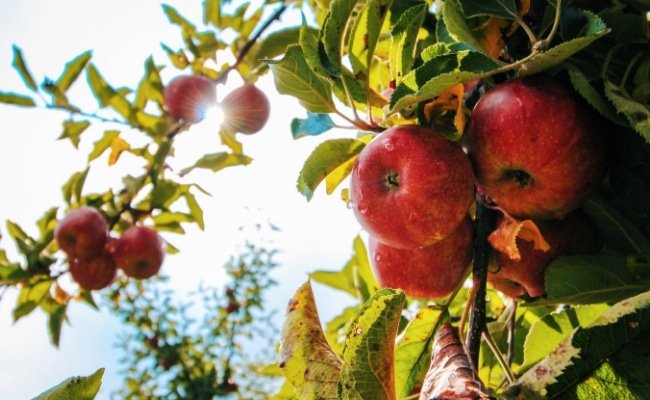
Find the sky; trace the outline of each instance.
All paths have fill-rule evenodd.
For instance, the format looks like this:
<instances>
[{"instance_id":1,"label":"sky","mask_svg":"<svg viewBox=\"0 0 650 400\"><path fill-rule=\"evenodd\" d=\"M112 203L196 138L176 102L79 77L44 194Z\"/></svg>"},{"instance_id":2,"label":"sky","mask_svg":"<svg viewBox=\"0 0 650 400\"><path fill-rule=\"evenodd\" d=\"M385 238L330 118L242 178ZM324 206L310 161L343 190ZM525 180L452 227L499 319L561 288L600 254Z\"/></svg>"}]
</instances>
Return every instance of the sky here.
<instances>
[{"instance_id":1,"label":"sky","mask_svg":"<svg viewBox=\"0 0 650 400\"><path fill-rule=\"evenodd\" d=\"M307 272L319 269L340 269L351 255L353 238L361 231L350 211L336 195L326 196L322 188L309 203L295 189L296 178L310 151L325 138L303 138L294 142L288 125L293 117L305 117L305 112L294 99L276 93L270 75L257 82L272 100L271 118L262 133L241 138L246 153L255 160L249 166L232 168L215 174L204 171L194 171L186 177L208 190L213 196L200 196L199 201L205 212L205 232L189 226L186 235L165 235L181 252L166 259L162 272L171 277L170 286L180 294L190 292L201 284L219 285L224 282L223 264L239 249L245 239L238 227L270 221L282 230L272 238L280 252L276 260L281 264L274 275L281 285L268 293L268 305L282 310L291 293L307 278ZM180 73L171 67L160 47L161 41L173 48L182 46L178 28L168 23L159 1L147 0L94 0L26 1L0 0L0 91L29 93L12 67L12 44L21 47L35 80L41 83L44 77L58 78L65 63L84 51L92 49L94 63L108 82L116 86L135 86L141 77L145 60L151 53L157 63L168 65L162 72L163 82ZM87 375L102 367L107 368L98 399L106 399L121 383L117 336L121 329L119 322L107 312L97 312L79 303L69 306L70 324L64 326L59 349L50 346L44 316L38 311L14 324L10 317L17 291L9 290L0 301L0 397L4 400L20 400L29 398L73 375ZM107 127L98 125L85 134L77 152L68 141L57 141L66 114L51 110L22 108L0 105L0 235L0 245L14 259L16 254L13 244L6 234L5 221L10 219L33 233L35 220L52 206L64 206L60 188L72 173L86 168L85 155ZM204 121L179 137L173 167L178 169L190 165L204 153L222 151L214 121ZM120 187L120 177L137 167L126 156L123 165L107 168L105 156L94 162L87 184L88 191ZM316 284L316 298L323 321L333 316L350 300ZM167 1L191 21L201 22L201 1L179 1ZM98 106L84 83L71 88L71 96L92 110ZM218 88L218 98L242 82L231 78L227 86ZM327 138L355 135L353 131L328 133Z\"/></svg>"}]
</instances>

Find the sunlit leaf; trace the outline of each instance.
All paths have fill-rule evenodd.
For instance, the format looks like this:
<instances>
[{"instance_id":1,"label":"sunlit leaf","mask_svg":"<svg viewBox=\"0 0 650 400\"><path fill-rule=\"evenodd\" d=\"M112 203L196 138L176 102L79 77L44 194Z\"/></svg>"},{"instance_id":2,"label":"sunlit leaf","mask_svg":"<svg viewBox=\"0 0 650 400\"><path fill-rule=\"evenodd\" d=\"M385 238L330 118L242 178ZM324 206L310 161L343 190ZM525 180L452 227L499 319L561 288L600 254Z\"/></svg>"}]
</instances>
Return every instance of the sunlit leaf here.
<instances>
[{"instance_id":1,"label":"sunlit leaf","mask_svg":"<svg viewBox=\"0 0 650 400\"><path fill-rule=\"evenodd\" d=\"M85 181L89 171L89 168L86 168L85 170L73 173L68 180L64 185L62 189L63 196L67 204L73 204L73 202L80 202Z\"/></svg>"},{"instance_id":2,"label":"sunlit leaf","mask_svg":"<svg viewBox=\"0 0 650 400\"><path fill-rule=\"evenodd\" d=\"M106 150L110 148L114 140L118 137L120 132L116 130L108 130L104 133L103 137L94 143L93 150L89 153L88 158L88 162L92 161L101 156Z\"/></svg>"},{"instance_id":3,"label":"sunlit leaf","mask_svg":"<svg viewBox=\"0 0 650 400\"><path fill-rule=\"evenodd\" d=\"M91 51L86 51L75 58L66 64L63 72L57 81L56 85L61 91L66 92L70 87L76 80L84 69L86 65L89 61L91 57L92 53Z\"/></svg>"},{"instance_id":4,"label":"sunlit leaf","mask_svg":"<svg viewBox=\"0 0 650 400\"><path fill-rule=\"evenodd\" d=\"M246 165L250 164L253 159L243 154L236 154L224 152L218 152L220 153L207 154L203 156L192 166L182 169L179 174L183 176L197 168L210 170L216 172L224 168L233 166Z\"/></svg>"},{"instance_id":5,"label":"sunlit leaf","mask_svg":"<svg viewBox=\"0 0 650 400\"><path fill-rule=\"evenodd\" d=\"M350 33L348 48L348 54L354 74L367 83L369 79L369 71L372 64L375 51L385 17L392 1L390 0L371 0L367 1L363 9L356 17Z\"/></svg>"},{"instance_id":6,"label":"sunlit leaf","mask_svg":"<svg viewBox=\"0 0 650 400\"><path fill-rule=\"evenodd\" d=\"M320 32L319 45L319 51L322 49L326 58L326 62L331 66L328 70L336 76L342 69L343 41L342 37L347 34L347 28L350 26L348 21L351 17L356 4L356 0L332 0L330 6L328 18L324 22Z\"/></svg>"},{"instance_id":7,"label":"sunlit leaf","mask_svg":"<svg viewBox=\"0 0 650 400\"><path fill-rule=\"evenodd\" d=\"M14 322L29 314L45 300L54 281L50 277L46 277L27 283L20 291L18 295L16 305L12 313Z\"/></svg>"},{"instance_id":8,"label":"sunlit leaf","mask_svg":"<svg viewBox=\"0 0 650 400\"><path fill-rule=\"evenodd\" d=\"M462 12L459 0L446 0L443 4L443 12L442 14L446 33L457 42L465 43L478 51L482 48L480 43L468 25Z\"/></svg>"},{"instance_id":9,"label":"sunlit leaf","mask_svg":"<svg viewBox=\"0 0 650 400\"><path fill-rule=\"evenodd\" d=\"M13 51L13 58L12 65L18 73L25 84L28 88L35 92L38 90L35 82L25 62L23 54L21 49L15 45L12 47Z\"/></svg>"},{"instance_id":10,"label":"sunlit leaf","mask_svg":"<svg viewBox=\"0 0 650 400\"><path fill-rule=\"evenodd\" d=\"M145 108L148 101L154 101L162 107L164 102L163 97L163 85L159 73L159 68L155 66L153 59L150 56L145 63L145 73L138 86L136 93L136 98L133 106L141 110Z\"/></svg>"},{"instance_id":11,"label":"sunlit leaf","mask_svg":"<svg viewBox=\"0 0 650 400\"><path fill-rule=\"evenodd\" d=\"M102 381L104 370L104 368L100 368L91 375L83 377L73 377L65 380L56 386L42 393L34 398L33 400L68 400L72 399L79 400L93 400L99 391Z\"/></svg>"},{"instance_id":12,"label":"sunlit leaf","mask_svg":"<svg viewBox=\"0 0 650 400\"><path fill-rule=\"evenodd\" d=\"M415 53L415 49L417 42L417 35L427 10L427 5L423 2L409 8L400 15L396 23L391 27L390 65L391 77L397 83L411 70L414 62Z\"/></svg>"},{"instance_id":13,"label":"sunlit leaf","mask_svg":"<svg viewBox=\"0 0 650 400\"><path fill-rule=\"evenodd\" d=\"M121 154L125 151L130 149L129 143L122 139L116 136L111 143L111 152L108 159L108 165L110 166L115 164L118 160Z\"/></svg>"},{"instance_id":14,"label":"sunlit leaf","mask_svg":"<svg viewBox=\"0 0 650 400\"><path fill-rule=\"evenodd\" d=\"M27 107L34 107L36 104L33 99L27 96L13 93L4 92L0 92L0 102L3 103Z\"/></svg>"},{"instance_id":15,"label":"sunlit leaf","mask_svg":"<svg viewBox=\"0 0 650 400\"><path fill-rule=\"evenodd\" d=\"M190 21L185 18L173 7L163 3L162 7L165 14L171 23L175 24L181 27L186 34L191 35L195 33L196 29L194 25Z\"/></svg>"},{"instance_id":16,"label":"sunlit leaf","mask_svg":"<svg viewBox=\"0 0 650 400\"><path fill-rule=\"evenodd\" d=\"M59 140L68 138L72 143L75 148L78 148L79 143L81 134L90 126L90 121L81 121L67 120L63 122L63 130L62 134L58 137Z\"/></svg>"},{"instance_id":17,"label":"sunlit leaf","mask_svg":"<svg viewBox=\"0 0 650 400\"><path fill-rule=\"evenodd\" d=\"M187 190L182 194L185 198L187 206L194 221L198 225L201 230L205 229L204 215L202 209L197 201L195 196Z\"/></svg>"},{"instance_id":18,"label":"sunlit leaf","mask_svg":"<svg viewBox=\"0 0 650 400\"><path fill-rule=\"evenodd\" d=\"M328 131L334 127L334 121L330 118L328 114L317 114L309 112L308 111L306 119L294 118L291 122L291 132L294 139L297 139L306 136L316 136Z\"/></svg>"},{"instance_id":19,"label":"sunlit leaf","mask_svg":"<svg viewBox=\"0 0 650 400\"><path fill-rule=\"evenodd\" d=\"M221 0L204 0L203 3L203 23L207 25L207 24L211 24L216 27L221 27Z\"/></svg>"}]
</instances>

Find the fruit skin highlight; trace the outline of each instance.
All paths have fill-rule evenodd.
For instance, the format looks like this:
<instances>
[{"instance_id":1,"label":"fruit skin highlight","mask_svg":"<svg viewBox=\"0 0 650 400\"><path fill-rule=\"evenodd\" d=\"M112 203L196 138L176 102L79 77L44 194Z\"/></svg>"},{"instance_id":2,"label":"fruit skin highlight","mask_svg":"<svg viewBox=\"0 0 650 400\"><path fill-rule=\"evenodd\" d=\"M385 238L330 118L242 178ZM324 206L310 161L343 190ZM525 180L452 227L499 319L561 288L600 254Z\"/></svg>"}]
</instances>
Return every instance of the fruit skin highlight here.
<instances>
[{"instance_id":1,"label":"fruit skin highlight","mask_svg":"<svg viewBox=\"0 0 650 400\"><path fill-rule=\"evenodd\" d=\"M473 249L473 224L468 216L464 221L446 238L432 245L412 250L393 248L379 242L371 236L369 244L371 263L374 275L378 281L383 287L400 288L409 296L430 298L439 298L449 295L457 286L465 275L472 259Z\"/></svg>"},{"instance_id":2,"label":"fruit skin highlight","mask_svg":"<svg viewBox=\"0 0 650 400\"><path fill-rule=\"evenodd\" d=\"M564 256L598 253L602 246L602 240L596 227L582 211L578 210L571 213L562 220L555 220L536 222L541 233L550 246L550 251L534 250L532 242L520 239L516 241L518 247L521 254L521 261L515 261L509 258L504 253L496 252L487 280L492 283L494 287L508 296L514 298L527 294L532 297L542 296L545 292L545 270L557 257Z\"/></svg>"},{"instance_id":3,"label":"fruit skin highlight","mask_svg":"<svg viewBox=\"0 0 650 400\"><path fill-rule=\"evenodd\" d=\"M350 203L355 216L363 228L381 243L394 248L411 249L430 245L441 240L451 233L465 217L474 197L474 178L470 162L460 147L428 128L416 126L397 126L388 129L379 135L362 150L353 167L350 182Z\"/></svg>"},{"instance_id":4,"label":"fruit skin highlight","mask_svg":"<svg viewBox=\"0 0 650 400\"><path fill-rule=\"evenodd\" d=\"M98 256L104 251L104 247L108 239L108 228L105 220L102 214L96 209L92 207L80 207L69 212L57 225L54 232L55 239L60 249L66 253L69 259L89 260Z\"/></svg>"},{"instance_id":5,"label":"fruit skin highlight","mask_svg":"<svg viewBox=\"0 0 650 400\"><path fill-rule=\"evenodd\" d=\"M150 228L142 226L133 226L125 231L120 238L115 241L112 255L118 268L122 269L127 276L139 279L144 279L152 277L158 273L164 259L164 242L158 233L154 230Z\"/></svg>"},{"instance_id":6,"label":"fruit skin highlight","mask_svg":"<svg viewBox=\"0 0 650 400\"><path fill-rule=\"evenodd\" d=\"M251 83L247 83L242 86L232 91L226 95L222 101L221 105L224 115L224 126L236 132L247 134L253 134L259 132L265 125L270 115L270 104L268 99L264 92Z\"/></svg>"},{"instance_id":7,"label":"fruit skin highlight","mask_svg":"<svg viewBox=\"0 0 650 400\"><path fill-rule=\"evenodd\" d=\"M560 218L579 206L582 201L601 181L606 171L605 148L602 120L584 101L555 81L542 77L529 77L510 81L496 86L481 97L471 114L471 120L466 142L480 188L500 207L515 217L543 220Z\"/></svg>"},{"instance_id":8,"label":"fruit skin highlight","mask_svg":"<svg viewBox=\"0 0 650 400\"><path fill-rule=\"evenodd\" d=\"M117 272L117 268L114 261L110 255L107 253L90 260L84 261L77 259L71 260L69 264L69 270L74 280L78 283L80 287L87 291L103 289L109 285L114 279Z\"/></svg>"},{"instance_id":9,"label":"fruit skin highlight","mask_svg":"<svg viewBox=\"0 0 650 400\"><path fill-rule=\"evenodd\" d=\"M181 75L172 79L164 89L164 104L169 114L174 118L190 123L196 123L204 119L208 108L216 104L216 84L207 77L190 75Z\"/></svg>"}]
</instances>

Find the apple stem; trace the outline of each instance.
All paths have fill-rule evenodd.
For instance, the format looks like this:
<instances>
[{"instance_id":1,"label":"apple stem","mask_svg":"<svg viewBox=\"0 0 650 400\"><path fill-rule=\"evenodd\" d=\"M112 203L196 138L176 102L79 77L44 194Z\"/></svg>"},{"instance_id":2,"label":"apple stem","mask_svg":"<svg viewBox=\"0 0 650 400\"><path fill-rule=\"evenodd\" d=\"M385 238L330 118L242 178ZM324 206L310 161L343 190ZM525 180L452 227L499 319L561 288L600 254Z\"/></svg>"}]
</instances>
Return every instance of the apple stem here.
<instances>
[{"instance_id":1,"label":"apple stem","mask_svg":"<svg viewBox=\"0 0 650 400\"><path fill-rule=\"evenodd\" d=\"M512 311L508 319L507 325L508 329L508 336L507 338L508 342L508 346L507 359L506 360L508 365L512 364L515 354L515 337L517 306L517 301L512 300L511 307Z\"/></svg>"},{"instance_id":2,"label":"apple stem","mask_svg":"<svg viewBox=\"0 0 650 400\"><path fill-rule=\"evenodd\" d=\"M496 212L485 204L485 202L480 197L477 202L476 219L476 235L474 243L473 284L473 291L475 293L472 303L471 312L469 322L470 325L467 338L467 347L469 356L475 368L478 370L478 364L480 347L482 334L486 329L486 287L488 268L488 263L491 251L487 238L494 228L496 217Z\"/></svg>"},{"instance_id":3,"label":"apple stem","mask_svg":"<svg viewBox=\"0 0 650 400\"><path fill-rule=\"evenodd\" d=\"M483 337L490 348L497 361L502 368L505 374L506 379L510 384L515 381L515 377L507 361L502 354L492 336L486 328L483 332Z\"/></svg>"}]
</instances>

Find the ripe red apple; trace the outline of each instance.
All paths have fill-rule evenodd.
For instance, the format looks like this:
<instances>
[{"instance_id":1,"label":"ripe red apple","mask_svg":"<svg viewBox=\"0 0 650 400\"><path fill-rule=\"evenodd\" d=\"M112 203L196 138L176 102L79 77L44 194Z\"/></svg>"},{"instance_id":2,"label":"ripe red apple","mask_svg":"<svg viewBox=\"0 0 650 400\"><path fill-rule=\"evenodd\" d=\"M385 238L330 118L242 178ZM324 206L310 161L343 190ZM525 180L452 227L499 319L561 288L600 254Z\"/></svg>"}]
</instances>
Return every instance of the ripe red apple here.
<instances>
[{"instance_id":1,"label":"ripe red apple","mask_svg":"<svg viewBox=\"0 0 650 400\"><path fill-rule=\"evenodd\" d=\"M81 260L88 260L99 256L103 251L108 238L108 228L105 220L101 213L96 209L91 207L81 207L71 211L58 223L54 233L55 239L60 249L64 251L70 259L77 258Z\"/></svg>"},{"instance_id":2,"label":"ripe red apple","mask_svg":"<svg viewBox=\"0 0 650 400\"><path fill-rule=\"evenodd\" d=\"M516 240L521 256L521 261L514 261L503 253L497 252L494 258L494 268L497 272L491 271L488 275L488 280L499 290L510 297L515 298L526 293L533 298L545 294L545 285L544 274L547 267L552 261L561 256L585 254L592 254L598 252L602 246L602 241L596 228L586 215L580 211L574 211L566 216L563 220L553 220L537 222L537 226L550 247L550 251L535 250L532 242L520 239Z\"/></svg>"},{"instance_id":3,"label":"ripe red apple","mask_svg":"<svg viewBox=\"0 0 650 400\"><path fill-rule=\"evenodd\" d=\"M164 100L165 106L169 114L174 118L183 120L190 123L195 123L201 121L205 116L207 109L216 103L216 84L207 77L190 75L178 76L171 80L164 90Z\"/></svg>"},{"instance_id":4,"label":"ripe red apple","mask_svg":"<svg viewBox=\"0 0 650 400\"><path fill-rule=\"evenodd\" d=\"M139 279L144 279L149 278L157 274L161 267L164 257L164 244L162 239L156 231L150 228L142 226L133 226L125 231L122 235L115 243L113 251L113 257L118 267L122 269L127 276Z\"/></svg>"},{"instance_id":5,"label":"ripe red apple","mask_svg":"<svg viewBox=\"0 0 650 400\"><path fill-rule=\"evenodd\" d=\"M369 243L371 258L371 263L375 277L383 287L398 288L402 289L407 295L416 297L437 298L449 295L459 283L463 277L472 259L473 227L470 219L466 217L454 231L444 239L432 245L411 250L394 248L379 242L371 237Z\"/></svg>"},{"instance_id":6,"label":"ripe red apple","mask_svg":"<svg viewBox=\"0 0 650 400\"><path fill-rule=\"evenodd\" d=\"M561 218L579 205L584 198L603 178L606 167L602 128L598 115L573 93L549 78L531 77L509 81L495 87L481 97L472 112L467 139L469 154L474 166L479 184L489 198L511 215L522 218L545 219Z\"/></svg>"},{"instance_id":7,"label":"ripe red apple","mask_svg":"<svg viewBox=\"0 0 650 400\"><path fill-rule=\"evenodd\" d=\"M460 147L428 128L416 126L397 126L388 129L379 135L362 150L352 170L350 184L350 202L355 215L363 228L380 242L395 248L411 249L430 245L441 240L451 233L464 218L473 199L474 178L470 162Z\"/></svg>"},{"instance_id":8,"label":"ripe red apple","mask_svg":"<svg viewBox=\"0 0 650 400\"><path fill-rule=\"evenodd\" d=\"M83 261L79 259L71 259L69 265L69 270L74 280L78 283L80 287L87 291L103 289L109 285L115 279L117 268L114 261L110 255L107 253L92 259Z\"/></svg>"},{"instance_id":9,"label":"ripe red apple","mask_svg":"<svg viewBox=\"0 0 650 400\"><path fill-rule=\"evenodd\" d=\"M236 132L247 134L252 134L256 133L262 129L268 120L270 113L270 104L268 99L264 92L251 83L247 83L242 86L232 91L225 96L221 104L224 115L224 125L230 128Z\"/></svg>"}]
</instances>

